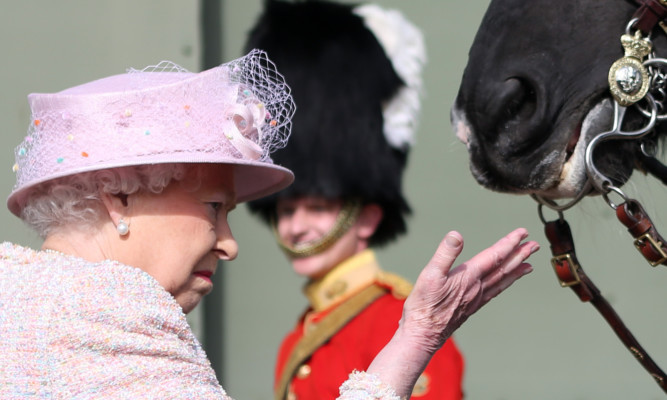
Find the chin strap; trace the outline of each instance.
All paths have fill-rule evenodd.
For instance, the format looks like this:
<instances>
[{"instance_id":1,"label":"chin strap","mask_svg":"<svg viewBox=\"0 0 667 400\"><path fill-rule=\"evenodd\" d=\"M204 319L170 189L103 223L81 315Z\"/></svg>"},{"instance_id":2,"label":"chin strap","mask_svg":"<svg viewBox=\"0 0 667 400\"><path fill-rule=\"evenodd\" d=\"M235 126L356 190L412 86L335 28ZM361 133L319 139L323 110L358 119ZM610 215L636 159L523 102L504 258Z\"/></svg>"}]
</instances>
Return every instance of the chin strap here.
<instances>
[{"instance_id":1,"label":"chin strap","mask_svg":"<svg viewBox=\"0 0 667 400\"><path fill-rule=\"evenodd\" d=\"M314 241L303 243L293 246L283 241L280 236L277 229L277 222L273 219L272 225L274 236L281 250L290 258L302 258L311 256L322 252L330 247L352 227L356 221L362 209L362 203L356 199L352 201L346 201L343 205L336 219L334 226L322 237Z\"/></svg>"}]
</instances>

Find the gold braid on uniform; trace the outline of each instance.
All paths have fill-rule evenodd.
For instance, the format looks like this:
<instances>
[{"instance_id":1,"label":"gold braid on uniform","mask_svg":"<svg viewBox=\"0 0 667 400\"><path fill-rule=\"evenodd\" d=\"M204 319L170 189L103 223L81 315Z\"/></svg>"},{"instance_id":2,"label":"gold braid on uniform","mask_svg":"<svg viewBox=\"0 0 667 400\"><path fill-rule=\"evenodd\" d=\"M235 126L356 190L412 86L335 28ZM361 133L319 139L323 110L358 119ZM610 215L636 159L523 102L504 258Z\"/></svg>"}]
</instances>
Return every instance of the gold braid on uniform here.
<instances>
[{"instance_id":1,"label":"gold braid on uniform","mask_svg":"<svg viewBox=\"0 0 667 400\"><path fill-rule=\"evenodd\" d=\"M273 233L280 248L289 258L302 258L311 256L322 252L330 247L352 227L356 221L362 209L361 201L355 200L350 201L345 201L336 219L334 226L322 237L316 240L291 246L282 240L277 230L277 224L275 219L272 220Z\"/></svg>"}]
</instances>

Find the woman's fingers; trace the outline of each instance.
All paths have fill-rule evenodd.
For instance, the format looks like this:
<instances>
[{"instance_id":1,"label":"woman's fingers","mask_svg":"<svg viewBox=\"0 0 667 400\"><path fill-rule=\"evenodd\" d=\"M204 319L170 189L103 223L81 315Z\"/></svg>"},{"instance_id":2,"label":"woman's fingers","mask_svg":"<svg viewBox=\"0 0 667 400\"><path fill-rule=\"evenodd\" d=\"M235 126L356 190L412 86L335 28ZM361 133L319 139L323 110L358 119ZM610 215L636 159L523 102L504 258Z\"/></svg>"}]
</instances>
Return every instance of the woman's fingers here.
<instances>
[{"instance_id":1,"label":"woman's fingers","mask_svg":"<svg viewBox=\"0 0 667 400\"><path fill-rule=\"evenodd\" d=\"M466 279L461 282L467 282L472 285L475 281L481 283L482 291L498 287L506 288L515 280L525 274L523 266L519 272L515 271L532 253L539 249L539 245L533 241L521 243L528 236L528 232L523 228L518 228L508 234L493 245L479 253L463 264L455 271L451 271L456 259L463 249L463 237L456 231L449 232L441 242L433 256L420 275L415 288L420 288L424 283L419 281L427 281L425 287L435 289L441 284L445 283L453 274L464 274ZM458 288L458 290L465 292L465 288Z\"/></svg>"},{"instance_id":2,"label":"woman's fingers","mask_svg":"<svg viewBox=\"0 0 667 400\"><path fill-rule=\"evenodd\" d=\"M533 271L532 265L528 263L520 263L517 267L499 281L492 286L486 288L483 292L482 305L485 304L492 299L502 292L510 286L516 281L523 276Z\"/></svg>"},{"instance_id":3,"label":"woman's fingers","mask_svg":"<svg viewBox=\"0 0 667 400\"><path fill-rule=\"evenodd\" d=\"M527 238L528 232L523 228L518 228L505 236L491 246L480 252L465 263L471 274L471 278L482 280L486 276L497 271L497 270L517 248L523 240Z\"/></svg>"},{"instance_id":4,"label":"woman's fingers","mask_svg":"<svg viewBox=\"0 0 667 400\"><path fill-rule=\"evenodd\" d=\"M539 249L539 245L533 241L527 241L529 242L522 243L518 246L492 270L488 271L482 278L482 283L485 290L489 289L502 282L508 279L515 280L517 274L515 273L517 268L520 268L521 264L533 253ZM520 276L524 275L519 273Z\"/></svg>"},{"instance_id":5,"label":"woman's fingers","mask_svg":"<svg viewBox=\"0 0 667 400\"><path fill-rule=\"evenodd\" d=\"M459 233L450 231L442 241L431 260L419 276L412 292L405 303L403 321L411 327L427 348L437 348L469 317L522 276L530 272L532 268L525 260L540 247L534 240L522 243L528 235L526 229L520 228L510 233L490 247L484 250L456 268L451 269L463 247L463 238Z\"/></svg>"},{"instance_id":6,"label":"woman's fingers","mask_svg":"<svg viewBox=\"0 0 667 400\"><path fill-rule=\"evenodd\" d=\"M454 231L450 231L440 243L433 256L425 268L427 269L437 268L445 276L450 270L456 259L463 249L463 239L459 232Z\"/></svg>"},{"instance_id":7,"label":"woman's fingers","mask_svg":"<svg viewBox=\"0 0 667 400\"><path fill-rule=\"evenodd\" d=\"M528 257L539 249L539 245L536 241L521 242L529 236L525 229L519 228L510 233L490 247L481 252L465 263L471 274L478 273L482 285L481 298L476 308L470 311L474 312L510 286L521 277L532 271L532 266L525 262Z\"/></svg>"}]
</instances>

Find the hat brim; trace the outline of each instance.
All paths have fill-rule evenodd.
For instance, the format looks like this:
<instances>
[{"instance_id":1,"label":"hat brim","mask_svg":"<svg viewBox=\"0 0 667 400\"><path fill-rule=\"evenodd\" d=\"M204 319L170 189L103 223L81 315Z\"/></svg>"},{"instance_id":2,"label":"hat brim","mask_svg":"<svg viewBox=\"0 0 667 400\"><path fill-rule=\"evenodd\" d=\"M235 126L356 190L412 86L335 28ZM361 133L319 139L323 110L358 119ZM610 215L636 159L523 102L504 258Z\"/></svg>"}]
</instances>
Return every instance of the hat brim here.
<instances>
[{"instance_id":1,"label":"hat brim","mask_svg":"<svg viewBox=\"0 0 667 400\"><path fill-rule=\"evenodd\" d=\"M289 186L294 180L294 174L288 169L278 165L261 163L257 163L239 164L235 164L235 186L237 194L237 203L255 200L277 192Z\"/></svg>"},{"instance_id":2,"label":"hat brim","mask_svg":"<svg viewBox=\"0 0 667 400\"><path fill-rule=\"evenodd\" d=\"M156 160L136 165L171 163L200 164L224 164L234 166L234 178L237 203L240 203L257 199L272 194L289 186L294 180L294 174L288 169L281 166L264 162L243 160L239 159L221 160L201 158L197 160L178 161L173 159L167 160ZM7 207L13 214L20 217L21 211L25 205L29 193L42 183L74 174L121 167L128 167L127 163L117 165L96 165L76 171L70 171L57 176L51 176L47 179L33 182L11 193L7 200Z\"/></svg>"}]
</instances>

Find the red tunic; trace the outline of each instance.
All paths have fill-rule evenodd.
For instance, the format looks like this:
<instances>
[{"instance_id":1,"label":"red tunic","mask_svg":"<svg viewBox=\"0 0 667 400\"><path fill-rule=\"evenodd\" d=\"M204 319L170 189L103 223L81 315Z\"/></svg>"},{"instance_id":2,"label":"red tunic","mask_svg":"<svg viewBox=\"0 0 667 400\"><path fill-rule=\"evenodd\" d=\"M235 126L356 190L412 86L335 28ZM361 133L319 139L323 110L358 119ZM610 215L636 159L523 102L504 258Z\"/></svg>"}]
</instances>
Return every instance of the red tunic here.
<instances>
[{"instance_id":1,"label":"red tunic","mask_svg":"<svg viewBox=\"0 0 667 400\"><path fill-rule=\"evenodd\" d=\"M390 290L377 299L340 329L330 340L316 350L297 371L289 386L287 398L291 400L314 400L335 399L339 394L339 387L353 370L366 370L376 355L386 344L394 334L402 314L404 297L392 294L391 282L373 282ZM453 400L462 398L463 358L453 340L449 339L435 355L418 381L412 395L413 399ZM283 370L294 348L310 324L316 324L341 303L337 304L317 313L311 308L306 312L292 332L290 332L282 342L277 361L275 379L277 387Z\"/></svg>"}]
</instances>

